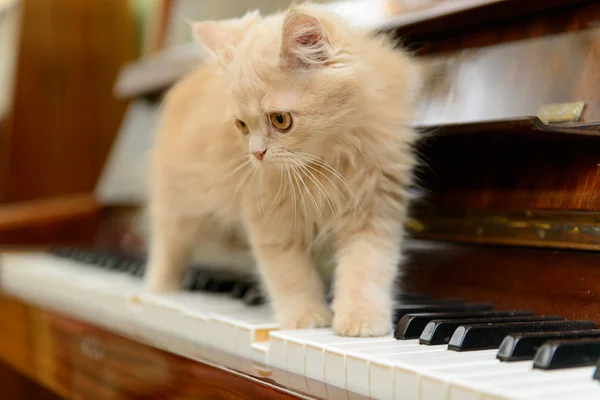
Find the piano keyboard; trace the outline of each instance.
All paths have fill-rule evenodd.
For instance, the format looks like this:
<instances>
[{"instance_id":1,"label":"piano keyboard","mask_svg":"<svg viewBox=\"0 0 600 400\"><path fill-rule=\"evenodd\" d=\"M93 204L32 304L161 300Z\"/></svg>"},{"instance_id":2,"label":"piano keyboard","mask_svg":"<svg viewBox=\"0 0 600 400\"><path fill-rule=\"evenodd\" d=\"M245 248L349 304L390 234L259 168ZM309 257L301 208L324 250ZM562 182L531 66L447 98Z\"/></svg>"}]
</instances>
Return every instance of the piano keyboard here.
<instances>
[{"instance_id":1,"label":"piano keyboard","mask_svg":"<svg viewBox=\"0 0 600 400\"><path fill-rule=\"evenodd\" d=\"M337 336L331 329L279 330L271 312L253 281L217 272L193 271L185 278L185 290L178 293L158 296L142 292L143 261L130 257L63 248L49 254L3 254L0 259L0 288L9 294L78 318L185 356L197 346L216 348L251 360L275 371L285 371L288 385L314 397L328 398L327 384L346 389L351 397L354 393L378 399L425 400L574 399L600 399L600 332L592 321L568 321L558 316L538 316L523 310L495 310L489 304L467 304L459 300L434 300L421 295L399 295L396 316L398 321L393 335L377 338L353 338Z\"/></svg>"}]
</instances>

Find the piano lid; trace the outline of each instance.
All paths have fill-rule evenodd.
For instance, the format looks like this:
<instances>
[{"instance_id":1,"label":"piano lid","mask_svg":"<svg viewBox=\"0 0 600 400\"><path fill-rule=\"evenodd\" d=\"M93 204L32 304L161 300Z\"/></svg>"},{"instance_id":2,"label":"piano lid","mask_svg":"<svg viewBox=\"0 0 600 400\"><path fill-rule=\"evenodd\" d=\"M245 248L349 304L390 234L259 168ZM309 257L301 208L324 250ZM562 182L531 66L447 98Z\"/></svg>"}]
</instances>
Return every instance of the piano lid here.
<instances>
[{"instance_id":1,"label":"piano lid","mask_svg":"<svg viewBox=\"0 0 600 400\"><path fill-rule=\"evenodd\" d=\"M376 1L371 9L360 19L356 16L364 1L357 0L331 4L332 8L340 10L358 23L380 29L393 27L399 31L411 25L407 46L415 51L424 68L424 86L415 125L422 128L445 128L446 134L491 127L477 124L492 124L501 129L509 130L523 123L528 124L530 130L591 134L596 132L595 122L600 120L600 108L596 107L600 92L594 86L600 60L600 4L580 1L561 1L541 2L519 1L525 8L514 11L515 2L510 0L498 1L479 0L445 1L418 2ZM115 92L118 97L127 98L162 91L202 61L202 55L194 45L187 44L144 59L123 69L115 85ZM563 118L560 129L547 125L542 110L549 105L578 103L579 110L569 109L573 118ZM452 30L438 30L439 38L413 40L421 25L436 26L440 18L454 23ZM459 25L468 23L468 12L476 12L482 15L475 30L459 30ZM518 18L526 10L539 12L535 20ZM496 18L503 13L512 17L497 24L489 24L489 18ZM567 129L563 123L575 124ZM490 16L491 11L496 11L495 16Z\"/></svg>"}]
</instances>

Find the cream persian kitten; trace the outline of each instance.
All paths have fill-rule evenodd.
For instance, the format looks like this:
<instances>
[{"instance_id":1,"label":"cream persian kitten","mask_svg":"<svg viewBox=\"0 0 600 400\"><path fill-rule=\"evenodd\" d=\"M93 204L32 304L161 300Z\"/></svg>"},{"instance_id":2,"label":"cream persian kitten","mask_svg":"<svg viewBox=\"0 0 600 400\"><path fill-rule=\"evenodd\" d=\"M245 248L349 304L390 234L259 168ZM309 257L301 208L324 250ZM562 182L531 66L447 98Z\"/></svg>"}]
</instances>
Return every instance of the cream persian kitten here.
<instances>
[{"instance_id":1,"label":"cream persian kitten","mask_svg":"<svg viewBox=\"0 0 600 400\"><path fill-rule=\"evenodd\" d=\"M400 264L403 229L415 156L411 149L417 134L409 127L420 78L416 64L387 40L351 26L319 6L299 4L280 14L262 17L254 11L239 19L193 23L196 39L211 57L168 92L153 155L151 202L152 230L149 265L145 282L147 290L156 293L178 290L192 248L202 236L247 238L280 325L286 329L332 326L341 336L379 336L391 332L394 281ZM324 245L335 250L336 270L331 311L327 303L324 285L315 266L315 253Z\"/></svg>"}]
</instances>

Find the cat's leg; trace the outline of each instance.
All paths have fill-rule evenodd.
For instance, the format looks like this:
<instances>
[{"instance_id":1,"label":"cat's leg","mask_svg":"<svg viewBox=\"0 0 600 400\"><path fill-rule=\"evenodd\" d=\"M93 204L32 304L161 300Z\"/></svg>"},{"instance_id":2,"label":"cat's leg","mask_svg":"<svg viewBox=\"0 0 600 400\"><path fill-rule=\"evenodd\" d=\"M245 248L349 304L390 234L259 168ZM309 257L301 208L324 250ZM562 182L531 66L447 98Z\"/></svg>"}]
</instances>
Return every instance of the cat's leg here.
<instances>
[{"instance_id":1,"label":"cat's leg","mask_svg":"<svg viewBox=\"0 0 600 400\"><path fill-rule=\"evenodd\" d=\"M392 238L379 236L372 231L354 234L340 241L336 257L337 261L333 307L334 313L333 328L340 334L346 336L383 336L391 331L394 283L398 268L400 247L398 241Z\"/></svg>"},{"instance_id":2,"label":"cat's leg","mask_svg":"<svg viewBox=\"0 0 600 400\"><path fill-rule=\"evenodd\" d=\"M152 219L152 229L149 255L144 284L147 291L154 293L162 293L180 290L181 283L194 246L197 240L201 226L201 220L194 218L166 213L154 215Z\"/></svg>"},{"instance_id":3,"label":"cat's leg","mask_svg":"<svg viewBox=\"0 0 600 400\"><path fill-rule=\"evenodd\" d=\"M251 227L251 241L259 270L268 290L276 316L278 322L283 329L294 329L330 326L332 315L326 301L324 287L322 280L309 253L297 238L287 238L283 235L275 235L271 227L258 223Z\"/></svg>"}]
</instances>

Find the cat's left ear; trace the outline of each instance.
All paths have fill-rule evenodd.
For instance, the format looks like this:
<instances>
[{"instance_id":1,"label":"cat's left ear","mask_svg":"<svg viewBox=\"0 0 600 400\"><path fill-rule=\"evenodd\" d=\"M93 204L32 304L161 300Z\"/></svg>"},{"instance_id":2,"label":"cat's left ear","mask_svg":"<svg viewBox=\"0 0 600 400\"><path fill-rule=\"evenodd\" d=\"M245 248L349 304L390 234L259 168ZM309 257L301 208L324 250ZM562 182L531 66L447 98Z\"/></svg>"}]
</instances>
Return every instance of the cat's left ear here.
<instances>
[{"instance_id":1,"label":"cat's left ear","mask_svg":"<svg viewBox=\"0 0 600 400\"><path fill-rule=\"evenodd\" d=\"M307 69L324 67L328 65L332 62L335 52L331 41L330 34L326 26L326 20L305 10L289 10L285 16L283 25L281 51L281 59L284 67L288 69Z\"/></svg>"},{"instance_id":2,"label":"cat's left ear","mask_svg":"<svg viewBox=\"0 0 600 400\"><path fill-rule=\"evenodd\" d=\"M207 52L211 56L216 58L221 53L226 53L231 51L241 40L245 32L253 25L259 22L261 17L257 10L249 12L241 18L237 18L217 21L210 21L190 22L190 24L196 43L200 44Z\"/></svg>"}]
</instances>

